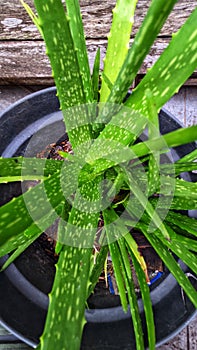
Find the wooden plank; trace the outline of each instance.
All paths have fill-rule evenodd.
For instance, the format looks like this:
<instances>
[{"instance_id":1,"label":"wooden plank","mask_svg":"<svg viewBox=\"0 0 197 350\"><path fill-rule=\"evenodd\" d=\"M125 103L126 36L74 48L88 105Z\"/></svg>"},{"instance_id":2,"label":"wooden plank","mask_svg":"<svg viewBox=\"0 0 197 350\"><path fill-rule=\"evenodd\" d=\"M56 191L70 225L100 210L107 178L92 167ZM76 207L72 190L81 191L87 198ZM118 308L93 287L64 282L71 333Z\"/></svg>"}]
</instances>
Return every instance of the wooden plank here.
<instances>
[{"instance_id":1,"label":"wooden plank","mask_svg":"<svg viewBox=\"0 0 197 350\"><path fill-rule=\"evenodd\" d=\"M7 84L11 83L18 84L37 84L50 85L54 83L51 77L51 71L48 59L45 54L45 48L36 29L18 0L10 1L6 0L0 2L0 84ZM97 0L88 1L86 0L81 0L81 4L86 34L88 38L87 42L90 64L92 66L96 50L98 46L101 48L101 56L104 57L107 43L106 37L109 29L111 18L111 12L116 0L102 2ZM177 30L188 16L196 4L196 0L179 0L167 23L163 28L162 35L155 43L147 56L139 74L143 76L148 68L155 62L169 41L169 35ZM139 26L150 2L149 0L139 0L137 8L136 22L134 28L134 34ZM189 80L186 84L197 85L197 72ZM27 3L32 6L33 0L26 0Z\"/></svg>"},{"instance_id":2,"label":"wooden plank","mask_svg":"<svg viewBox=\"0 0 197 350\"><path fill-rule=\"evenodd\" d=\"M51 76L51 71L49 61L45 53L45 47L43 41L4 41L0 43L0 84L9 84L9 83L30 85L37 84L49 85L53 84L53 80ZM143 75L153 64L158 58L168 44L169 39L158 38L146 58L140 70L139 74ZM89 40L87 42L88 51L89 55L90 65L92 68L96 50L99 46L101 49L101 57L103 58L106 50L107 40ZM192 78L194 84L197 83L197 76L193 74Z\"/></svg>"},{"instance_id":3,"label":"wooden plank","mask_svg":"<svg viewBox=\"0 0 197 350\"><path fill-rule=\"evenodd\" d=\"M40 39L40 35L24 10L19 0L1 0L0 7L0 40L34 40ZM109 31L112 15L111 16L112 10L115 4L115 0L108 0L104 1L96 0L89 1L85 0L80 0L85 30L86 38L106 38ZM196 0L179 0L175 6L173 11L169 17L161 32L161 36L169 36L178 30L185 20L196 6ZM133 35L135 34L140 25L150 3L150 0L139 0L137 6ZM26 1L33 9L33 0L26 0Z\"/></svg>"}]
</instances>

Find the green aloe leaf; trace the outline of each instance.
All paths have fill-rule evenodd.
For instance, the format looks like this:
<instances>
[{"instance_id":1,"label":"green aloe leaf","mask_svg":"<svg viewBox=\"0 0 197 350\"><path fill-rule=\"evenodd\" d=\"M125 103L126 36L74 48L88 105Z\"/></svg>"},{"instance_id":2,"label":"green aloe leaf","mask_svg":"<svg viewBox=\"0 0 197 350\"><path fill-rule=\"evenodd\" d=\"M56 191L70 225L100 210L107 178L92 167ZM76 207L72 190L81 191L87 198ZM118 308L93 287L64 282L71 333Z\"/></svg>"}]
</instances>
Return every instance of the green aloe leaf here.
<instances>
[{"instance_id":1,"label":"green aloe leaf","mask_svg":"<svg viewBox=\"0 0 197 350\"><path fill-rule=\"evenodd\" d=\"M98 209L100 201L100 177L96 181L82 185L76 192L72 208L68 216L68 220L64 222L64 237L62 234L60 242L62 245L53 287L50 297L50 302L44 332L41 338L41 350L53 350L57 343L63 349L79 350L80 346L83 329L85 323L84 312L90 284L90 274L92 267L92 250L95 237L97 230L99 215Z\"/></svg>"},{"instance_id":2,"label":"green aloe leaf","mask_svg":"<svg viewBox=\"0 0 197 350\"><path fill-rule=\"evenodd\" d=\"M34 222L23 231L20 231L16 225L16 227L8 237L8 235L4 235L3 240L1 237L0 250L0 255L1 257L9 253L10 253L16 249L16 252L11 256L11 260L13 256L13 260L14 259L19 255L18 252L23 251L23 246L25 250L26 248L24 247L28 246L44 231L52 225L61 213L61 211L62 205L59 205L54 212L51 211L40 219L35 222Z\"/></svg>"},{"instance_id":3,"label":"green aloe leaf","mask_svg":"<svg viewBox=\"0 0 197 350\"><path fill-rule=\"evenodd\" d=\"M197 240L192 239L184 236L182 235L176 235L176 238L175 236L174 241L178 243L182 246L182 245L190 251L190 250L196 253L197 253ZM196 274L196 271L195 272Z\"/></svg>"},{"instance_id":4,"label":"green aloe leaf","mask_svg":"<svg viewBox=\"0 0 197 350\"><path fill-rule=\"evenodd\" d=\"M79 3L78 0L66 0L66 5L67 11L69 18L69 24L78 60L78 62L81 74L83 86L83 90L85 94L86 98L86 103L92 102L93 100L93 94L91 80L90 70L87 51L82 20Z\"/></svg>"},{"instance_id":5,"label":"green aloe leaf","mask_svg":"<svg viewBox=\"0 0 197 350\"><path fill-rule=\"evenodd\" d=\"M129 152L129 158L132 159L132 154L129 148L126 146L134 142L141 133L141 131L146 127L148 120L144 117L137 111L131 111L123 106L121 108L117 105L105 104L104 107L106 113L110 112L113 108L114 115L110 122L109 122L91 147L86 157L86 161L91 164L97 159L99 159L98 163L100 163L99 168L102 170L106 168L110 167L110 164L115 165L116 153L120 158L122 163L124 160L124 152ZM102 104L101 107L102 110Z\"/></svg>"},{"instance_id":6,"label":"green aloe leaf","mask_svg":"<svg viewBox=\"0 0 197 350\"><path fill-rule=\"evenodd\" d=\"M168 231L165 226L165 225L160 218L159 214L157 212L150 202L147 197L140 188L135 180L131 174L127 174L127 179L124 180L127 181L127 182L131 191L134 195L138 201L139 203L144 209L151 219L152 223L157 227L165 239L170 240L170 236ZM128 210L130 205L132 206L132 202L128 202L127 205Z\"/></svg>"},{"instance_id":7,"label":"green aloe leaf","mask_svg":"<svg viewBox=\"0 0 197 350\"><path fill-rule=\"evenodd\" d=\"M90 261L92 257L92 248L83 248L68 246L63 246L59 258L56 268L55 278L51 294L49 296L49 307L43 334L40 339L41 347L40 345L41 350L53 350L57 346L62 349L67 349L78 350L80 347L81 337L85 321L84 315L88 289L89 279L88 279L90 268Z\"/></svg>"},{"instance_id":8,"label":"green aloe leaf","mask_svg":"<svg viewBox=\"0 0 197 350\"><path fill-rule=\"evenodd\" d=\"M158 235L159 238L162 242L165 245L175 254L195 273L196 273L197 269L197 259L196 255L188 250L182 243L177 241L176 238L177 234L175 234L175 233L169 225L165 224L170 233L170 231L173 231L173 232L171 235L173 236L173 240L169 241L164 240L162 236L161 236L159 232ZM154 233L157 234L158 231Z\"/></svg>"},{"instance_id":9,"label":"green aloe leaf","mask_svg":"<svg viewBox=\"0 0 197 350\"><path fill-rule=\"evenodd\" d=\"M127 300L125 295L125 291L127 292L128 300L130 306L130 310L133 322L135 336L136 342L136 348L140 350L144 348L143 335L141 322L138 305L137 298L135 291L133 279L131 269L128 250L127 249L127 241L129 245L129 250L134 251L133 255L134 254L139 262L141 270L145 277L144 270L144 265L143 260L136 248L136 245L131 236L129 240L129 235L127 227L124 224L118 217L114 210L104 210L104 220L105 228L108 240L109 247L114 269L117 284L123 308L126 313L127 309ZM154 341L152 338L152 345Z\"/></svg>"},{"instance_id":10,"label":"green aloe leaf","mask_svg":"<svg viewBox=\"0 0 197 350\"><path fill-rule=\"evenodd\" d=\"M146 113L146 97L144 93L147 89L151 90L155 99L157 111L174 95L195 69L197 65L197 34L196 30L197 14L197 8L196 8L185 23L177 33L173 35L173 37L169 45L151 69L147 73L140 83L133 92L126 102L128 107L140 110L142 113Z\"/></svg>"},{"instance_id":11,"label":"green aloe leaf","mask_svg":"<svg viewBox=\"0 0 197 350\"><path fill-rule=\"evenodd\" d=\"M130 35L133 23L134 23L134 14L136 6L137 0L117 0L115 8L113 10L113 19L110 32L108 38L108 43L106 55L104 59L104 75L110 80L112 84L116 81L117 76L123 64L127 54L129 47ZM110 90L108 86L103 79L101 87L100 98L100 102L106 102L110 93Z\"/></svg>"},{"instance_id":12,"label":"green aloe leaf","mask_svg":"<svg viewBox=\"0 0 197 350\"><path fill-rule=\"evenodd\" d=\"M130 117L128 113L119 114L115 115L100 135L95 141L86 157L86 161L91 164L95 174L99 173L112 166L145 156L155 151L168 152L169 148L178 146L192 142L197 139L197 127L196 125L186 128L181 128L161 136L152 140L145 141L128 147L124 146L129 142L133 142L145 127L147 123L147 118L143 118L142 115L135 114L135 111L132 111ZM139 116L139 123L136 121ZM100 151L98 154L98 148Z\"/></svg>"},{"instance_id":13,"label":"green aloe leaf","mask_svg":"<svg viewBox=\"0 0 197 350\"><path fill-rule=\"evenodd\" d=\"M152 307L152 303L150 297L150 292L146 279L144 272L141 267L138 260L137 260L135 255L130 247L128 247L136 273L138 280L142 297L143 301L144 309L145 313L148 336L149 348L150 350L154 350L155 348L155 332L154 317Z\"/></svg>"},{"instance_id":14,"label":"green aloe leaf","mask_svg":"<svg viewBox=\"0 0 197 350\"><path fill-rule=\"evenodd\" d=\"M149 139L151 140L160 136L159 121L158 115L154 101L152 94L150 90L145 91L147 97L148 125L148 131ZM156 188L159 186L160 180L160 169L159 171L160 163L160 153L159 151L151 153L150 155L148 165L149 170L148 171L148 195L150 195L154 193Z\"/></svg>"},{"instance_id":15,"label":"green aloe leaf","mask_svg":"<svg viewBox=\"0 0 197 350\"><path fill-rule=\"evenodd\" d=\"M169 211L166 217L167 222L170 224L170 223L174 224L187 232L197 237L197 222L194 218L188 217L190 216L185 215L175 212Z\"/></svg>"},{"instance_id":16,"label":"green aloe leaf","mask_svg":"<svg viewBox=\"0 0 197 350\"><path fill-rule=\"evenodd\" d=\"M3 265L1 269L1 271L4 271L10 264L14 262L14 260L18 257L40 236L41 232L31 236L33 237L28 239L27 238L26 236L24 242L21 246L21 244L18 244L18 248L12 253ZM12 247L10 251L10 249L8 249L8 253L12 251L13 249ZM4 257L4 254L3 255Z\"/></svg>"},{"instance_id":17,"label":"green aloe leaf","mask_svg":"<svg viewBox=\"0 0 197 350\"><path fill-rule=\"evenodd\" d=\"M33 222L38 222L42 223L42 218L49 213L55 213L57 207L61 204L65 202L65 198L67 198L75 192L78 186L78 175L81 170L77 163L68 163L68 161L62 169L62 174L58 171L53 175L49 177L44 181L29 190L18 197L13 199L9 202L0 208L0 244L2 244L11 237L26 230Z\"/></svg>"},{"instance_id":18,"label":"green aloe leaf","mask_svg":"<svg viewBox=\"0 0 197 350\"><path fill-rule=\"evenodd\" d=\"M153 140L149 140L144 142L139 143L130 147L133 152L134 153L136 158L144 156L151 153L151 152L159 150L168 152L169 148L171 148L176 147L182 145L193 142L197 139L197 126L196 125L186 128L181 128L175 131L173 131Z\"/></svg>"},{"instance_id":19,"label":"green aloe leaf","mask_svg":"<svg viewBox=\"0 0 197 350\"><path fill-rule=\"evenodd\" d=\"M159 32L177 0L173 0L167 1L163 0L157 1L158 0L153 0L148 11L146 16L141 26L127 55L123 65L119 73L116 81L109 97L108 102L121 103L126 95L128 90L132 83L138 71L150 49ZM152 90L151 86L150 88L151 92Z\"/></svg>"},{"instance_id":20,"label":"green aloe leaf","mask_svg":"<svg viewBox=\"0 0 197 350\"><path fill-rule=\"evenodd\" d=\"M2 177L6 178L11 179L7 182L12 181L12 177L22 177L24 178L29 176L34 177L34 180L38 179L38 177L43 177L43 178L53 174L61 169L62 165L62 161L53 160L53 159L30 158L16 157L12 157L14 158L0 158L0 182Z\"/></svg>"},{"instance_id":21,"label":"green aloe leaf","mask_svg":"<svg viewBox=\"0 0 197 350\"><path fill-rule=\"evenodd\" d=\"M179 210L196 210L197 208L197 200L195 199L191 199L189 195L186 197L173 197L173 200L171 196L166 196L162 198L162 201L158 201L158 203L157 200L153 199L150 200L153 206L154 206L157 204L157 208L160 209L169 209L169 202L170 204L170 209Z\"/></svg>"},{"instance_id":22,"label":"green aloe leaf","mask_svg":"<svg viewBox=\"0 0 197 350\"><path fill-rule=\"evenodd\" d=\"M125 243L123 239L119 239L118 242L119 249L120 251L119 255L122 268L122 272L124 277L125 285L128 295L128 299L130 307L130 312L131 312L134 330L136 343L136 349L139 350L144 349L143 333L142 328L140 315L138 306L137 297L135 291L134 285L129 258ZM149 349L155 349L153 348L151 343L151 348ZM154 339L151 340L154 342Z\"/></svg>"},{"instance_id":23,"label":"green aloe leaf","mask_svg":"<svg viewBox=\"0 0 197 350\"><path fill-rule=\"evenodd\" d=\"M195 150L186 155L178 160L176 163L177 164L183 163L192 162L197 160L197 149L195 149Z\"/></svg>"},{"instance_id":24,"label":"green aloe leaf","mask_svg":"<svg viewBox=\"0 0 197 350\"><path fill-rule=\"evenodd\" d=\"M174 276L179 284L183 289L194 305L196 308L197 306L197 293L187 277L181 269L179 265L174 258L169 250L158 237L157 238L155 234L149 234L147 231L147 226L141 223L138 223L137 226L143 232L145 236L157 253L161 258L169 270Z\"/></svg>"},{"instance_id":25,"label":"green aloe leaf","mask_svg":"<svg viewBox=\"0 0 197 350\"><path fill-rule=\"evenodd\" d=\"M160 165L162 172L162 174L174 175L177 176L181 174L181 173L188 172L192 171L197 170L197 162L189 162L185 163L179 162L181 163L163 164Z\"/></svg>"},{"instance_id":26,"label":"green aloe leaf","mask_svg":"<svg viewBox=\"0 0 197 350\"><path fill-rule=\"evenodd\" d=\"M85 57L84 68L86 74L81 70L84 49L84 42L82 39L82 34L80 31L80 40L77 40L78 44L76 46L71 33L69 17L66 15L64 7L61 0L51 1L46 4L45 0L34 0L38 16L39 23L42 30L43 35L51 65L53 75L57 89L57 93L63 113L64 121L66 125L69 138L73 148L77 145L92 138L91 132L91 128L89 124L89 116L87 112L82 114L84 122L82 124L80 119L82 113L80 105L85 104L87 96L89 101L90 91L87 86L89 79L89 73L87 73L87 63ZM77 2L75 1L75 6L69 6L70 10L79 24L80 20L77 7ZM73 109L69 109L69 113L65 111L67 108L77 106ZM79 49L79 56L78 58L77 51Z\"/></svg>"},{"instance_id":27,"label":"green aloe leaf","mask_svg":"<svg viewBox=\"0 0 197 350\"><path fill-rule=\"evenodd\" d=\"M182 179L177 179L176 178L174 183L174 179L170 177L165 177L164 184L166 185L162 187L164 188L160 188L160 193L163 195L168 195L172 194L176 197L181 197L193 199L197 199L197 183L189 182ZM175 184L175 188L174 186Z\"/></svg>"},{"instance_id":28,"label":"green aloe leaf","mask_svg":"<svg viewBox=\"0 0 197 350\"><path fill-rule=\"evenodd\" d=\"M44 38L47 50L50 60L61 106L62 110L79 103L85 103L85 99L78 61L75 49L75 47L70 30L69 19L66 15L65 10L62 4L61 0L57 0L54 2L48 2L47 7L45 1L46 0L34 0L34 1L38 15L38 20L43 33Z\"/></svg>"},{"instance_id":29,"label":"green aloe leaf","mask_svg":"<svg viewBox=\"0 0 197 350\"><path fill-rule=\"evenodd\" d=\"M101 247L95 259L93 259L93 265L92 270L90 274L90 282L91 282L88 293L88 297L91 293L93 293L95 286L104 268L105 263L109 249L107 245Z\"/></svg>"},{"instance_id":30,"label":"green aloe leaf","mask_svg":"<svg viewBox=\"0 0 197 350\"><path fill-rule=\"evenodd\" d=\"M108 243L109 249L113 264L116 281L118 289L120 296L121 303L124 311L127 312L128 308L127 298L125 289L123 272L121 268L120 255L119 248L117 242L117 241L114 241L117 236L117 240L118 240L119 236L117 230L117 229L113 223L117 218L117 216L114 211L108 210L110 211L104 210L106 211L103 211L104 222L104 226Z\"/></svg>"},{"instance_id":31,"label":"green aloe leaf","mask_svg":"<svg viewBox=\"0 0 197 350\"><path fill-rule=\"evenodd\" d=\"M92 77L92 85L93 89L94 101L98 101L98 95L99 81L100 65L100 48L98 48L96 54L94 62Z\"/></svg>"}]
</instances>

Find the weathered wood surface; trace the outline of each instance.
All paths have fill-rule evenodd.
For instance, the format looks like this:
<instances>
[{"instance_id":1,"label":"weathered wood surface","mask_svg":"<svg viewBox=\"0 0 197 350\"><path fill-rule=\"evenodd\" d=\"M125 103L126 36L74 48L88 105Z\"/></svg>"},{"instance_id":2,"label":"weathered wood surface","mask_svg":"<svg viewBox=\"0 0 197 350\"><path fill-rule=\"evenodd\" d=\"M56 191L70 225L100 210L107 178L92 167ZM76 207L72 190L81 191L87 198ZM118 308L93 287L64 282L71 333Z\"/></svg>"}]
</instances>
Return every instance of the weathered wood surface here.
<instances>
[{"instance_id":1,"label":"weathered wood surface","mask_svg":"<svg viewBox=\"0 0 197 350\"><path fill-rule=\"evenodd\" d=\"M45 53L45 44L41 41L10 41L6 42L0 42L0 65L1 69L0 78L0 84L4 84L14 82L18 82L21 84L52 84L51 71L48 58ZM148 68L150 68L170 41L167 39L163 40L159 37L156 41L141 68L140 74L144 74ZM88 39L87 44L89 55L90 64L92 68L96 50L99 46L101 50L101 56L103 59L106 49L107 42L105 39L93 40Z\"/></svg>"},{"instance_id":2,"label":"weathered wood surface","mask_svg":"<svg viewBox=\"0 0 197 350\"><path fill-rule=\"evenodd\" d=\"M23 8L19 0L1 0L0 9L0 21L1 25L0 30L0 40L11 40L15 39L26 40L40 39L40 35ZM85 29L85 33L88 38L106 38L110 27L112 10L115 4L115 0L108 1L92 0L82 0L80 1ZM177 31L184 22L191 12L196 6L196 1L192 0L179 0L175 6L166 23L161 31L161 36L168 36ZM133 34L135 34L150 4L150 0L139 0L137 6L135 18L135 23L133 29ZM33 9L33 0L26 0L26 1Z\"/></svg>"},{"instance_id":3,"label":"weathered wood surface","mask_svg":"<svg viewBox=\"0 0 197 350\"><path fill-rule=\"evenodd\" d=\"M32 23L22 6L19 0L7 1L9 0L0 0L0 84L7 84L11 83L24 84L46 84L51 85L53 82L49 62L45 54L45 47L36 28ZM106 1L94 0L90 1L86 0L81 0L82 12L87 40L87 45L89 54L90 64L92 66L96 49L99 45L103 57L105 52L107 41L107 35L109 31L111 20L111 12L116 0ZM192 11L197 6L197 0L179 0L163 28L158 38L154 44L139 73L143 75L152 65L157 59L168 43L172 33L177 31ZM132 35L135 34L147 10L150 0L139 0L136 13L134 26ZM195 72L187 84L193 85L197 84L197 75ZM32 6L33 0L26 0L27 3Z\"/></svg>"}]
</instances>

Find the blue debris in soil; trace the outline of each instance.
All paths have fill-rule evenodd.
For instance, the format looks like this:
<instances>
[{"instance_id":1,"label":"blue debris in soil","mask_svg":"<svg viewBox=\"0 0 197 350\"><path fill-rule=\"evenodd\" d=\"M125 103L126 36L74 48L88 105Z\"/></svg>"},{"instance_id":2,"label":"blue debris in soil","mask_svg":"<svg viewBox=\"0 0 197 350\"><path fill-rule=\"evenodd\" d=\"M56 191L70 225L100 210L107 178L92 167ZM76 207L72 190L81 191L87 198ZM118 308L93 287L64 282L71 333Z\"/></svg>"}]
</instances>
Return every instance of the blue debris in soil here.
<instances>
[{"instance_id":1,"label":"blue debris in soil","mask_svg":"<svg viewBox=\"0 0 197 350\"><path fill-rule=\"evenodd\" d=\"M151 285L156 282L156 281L162 277L163 273L164 272L158 271L157 271L155 276L152 278L148 284Z\"/></svg>"},{"instance_id":2,"label":"blue debris in soil","mask_svg":"<svg viewBox=\"0 0 197 350\"><path fill-rule=\"evenodd\" d=\"M107 276L109 288L110 293L114 295L115 293L113 286L113 285L110 273L108 273Z\"/></svg>"}]
</instances>

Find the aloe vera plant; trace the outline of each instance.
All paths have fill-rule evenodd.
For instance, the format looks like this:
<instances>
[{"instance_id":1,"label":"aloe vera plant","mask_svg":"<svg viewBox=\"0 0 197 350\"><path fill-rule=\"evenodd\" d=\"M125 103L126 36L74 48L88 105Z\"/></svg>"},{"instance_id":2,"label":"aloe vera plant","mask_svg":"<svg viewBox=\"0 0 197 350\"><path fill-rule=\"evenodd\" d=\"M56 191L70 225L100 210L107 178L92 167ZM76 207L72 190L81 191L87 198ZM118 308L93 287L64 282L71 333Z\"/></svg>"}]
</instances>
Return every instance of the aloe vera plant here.
<instances>
[{"instance_id":1,"label":"aloe vera plant","mask_svg":"<svg viewBox=\"0 0 197 350\"><path fill-rule=\"evenodd\" d=\"M71 143L73 154L61 153L65 161L22 158L5 159L0 157L0 183L19 181L39 180L38 184L27 192L9 202L0 208L0 256L11 254L2 269L4 269L59 217L59 224L56 251L59 255L53 287L49 297L50 302L44 331L37 349L44 350L79 350L85 321L84 315L87 299L92 292L103 269L109 250L112 260L118 289L123 309L126 313L129 303L133 322L137 350L144 350L144 341L139 309L130 266L130 258L134 266L140 287L145 312L149 349L155 349L155 335L154 318L147 279L146 264L138 249L137 244L132 235L133 228L145 236L193 303L197 308L197 292L179 266L174 256L183 260L195 274L197 270L196 244L197 230L197 220L176 212L176 209L197 209L197 184L180 179L181 172L197 170L197 152L195 151L176 162L165 162L161 164L161 156L171 148L197 140L197 126L177 130L161 137L159 129L158 112L164 104L181 86L197 67L197 8L191 15L179 31L173 37L167 48L125 102L127 93L145 57L177 0L153 0L141 26L130 48L129 43L137 0L118 0L113 13L113 18L104 65L104 69L99 80L100 52L97 52L92 75L90 70L78 0L34 0L36 15L24 1L20 0L39 30L45 42L69 139ZM97 238L98 222L101 217L103 221L100 249L95 257L93 253L94 242ZM134 143L146 127L148 131L148 141ZM118 197L121 193L121 202L109 199Z\"/></svg>"}]
</instances>

